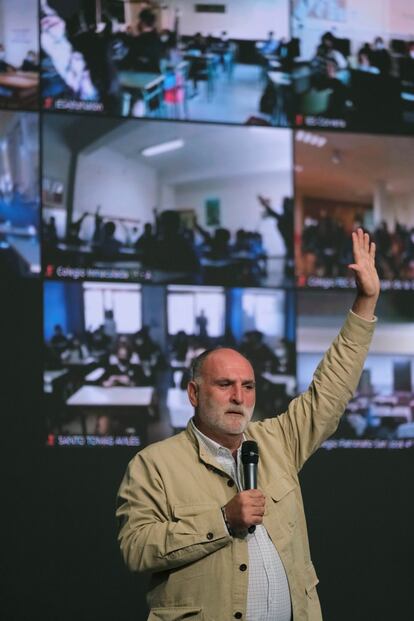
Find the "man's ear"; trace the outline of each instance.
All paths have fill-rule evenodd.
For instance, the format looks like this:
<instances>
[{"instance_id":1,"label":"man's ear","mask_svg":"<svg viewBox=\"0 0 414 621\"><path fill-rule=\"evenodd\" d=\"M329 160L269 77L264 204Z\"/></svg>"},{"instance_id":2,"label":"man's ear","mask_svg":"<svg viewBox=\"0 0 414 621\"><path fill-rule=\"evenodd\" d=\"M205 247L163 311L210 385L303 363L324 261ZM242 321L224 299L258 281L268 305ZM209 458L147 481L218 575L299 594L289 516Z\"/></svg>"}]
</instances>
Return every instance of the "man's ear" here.
<instances>
[{"instance_id":1,"label":"man's ear","mask_svg":"<svg viewBox=\"0 0 414 621\"><path fill-rule=\"evenodd\" d=\"M198 405L198 387L197 383L193 380L192 380L188 383L187 387L187 391L190 402L193 407L197 407Z\"/></svg>"}]
</instances>

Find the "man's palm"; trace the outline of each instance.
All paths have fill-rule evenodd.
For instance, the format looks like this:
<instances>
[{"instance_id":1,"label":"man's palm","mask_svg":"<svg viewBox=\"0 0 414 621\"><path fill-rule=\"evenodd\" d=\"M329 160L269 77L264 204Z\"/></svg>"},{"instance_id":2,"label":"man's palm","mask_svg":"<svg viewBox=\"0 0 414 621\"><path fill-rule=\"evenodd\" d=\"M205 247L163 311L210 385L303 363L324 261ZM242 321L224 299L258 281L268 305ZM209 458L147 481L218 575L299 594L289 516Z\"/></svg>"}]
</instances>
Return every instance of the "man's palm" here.
<instances>
[{"instance_id":1,"label":"man's palm","mask_svg":"<svg viewBox=\"0 0 414 621\"><path fill-rule=\"evenodd\" d=\"M354 263L347 266L354 271L357 288L361 294L367 297L374 297L379 295L380 287L380 283L377 271L375 265L375 255L376 247L374 242L370 242L369 235L360 228L357 231L352 233Z\"/></svg>"}]
</instances>

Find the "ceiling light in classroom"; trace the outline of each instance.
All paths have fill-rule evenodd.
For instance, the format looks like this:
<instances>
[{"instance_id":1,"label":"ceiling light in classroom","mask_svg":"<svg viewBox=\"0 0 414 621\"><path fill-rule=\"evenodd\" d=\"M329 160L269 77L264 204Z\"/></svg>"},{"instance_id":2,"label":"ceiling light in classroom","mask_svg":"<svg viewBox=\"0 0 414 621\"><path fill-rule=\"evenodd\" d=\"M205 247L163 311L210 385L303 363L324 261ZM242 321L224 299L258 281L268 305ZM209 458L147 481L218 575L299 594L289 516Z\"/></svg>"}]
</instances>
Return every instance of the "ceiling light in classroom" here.
<instances>
[{"instance_id":1,"label":"ceiling light in classroom","mask_svg":"<svg viewBox=\"0 0 414 621\"><path fill-rule=\"evenodd\" d=\"M182 148L184 145L184 139L176 139L169 141L165 142L145 148L141 152L142 156L149 157L159 155L164 153Z\"/></svg>"},{"instance_id":2,"label":"ceiling light in classroom","mask_svg":"<svg viewBox=\"0 0 414 621\"><path fill-rule=\"evenodd\" d=\"M295 135L296 141L301 142L320 148L326 144L327 140L324 136L303 130L298 130Z\"/></svg>"}]
</instances>

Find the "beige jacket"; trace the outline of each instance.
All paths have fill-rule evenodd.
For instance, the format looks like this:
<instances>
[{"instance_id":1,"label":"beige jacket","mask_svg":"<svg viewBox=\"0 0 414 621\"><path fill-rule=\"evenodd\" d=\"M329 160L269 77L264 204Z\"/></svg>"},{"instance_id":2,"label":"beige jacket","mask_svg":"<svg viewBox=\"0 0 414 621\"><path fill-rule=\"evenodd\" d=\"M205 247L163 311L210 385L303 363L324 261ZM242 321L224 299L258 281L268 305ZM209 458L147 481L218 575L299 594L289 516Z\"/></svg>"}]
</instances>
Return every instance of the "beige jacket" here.
<instances>
[{"instance_id":1,"label":"beige jacket","mask_svg":"<svg viewBox=\"0 0 414 621\"><path fill-rule=\"evenodd\" d=\"M130 462L119 491L117 516L120 520L119 542L125 562L132 571L150 571L152 575L148 596L151 621L179 621L183 620L226 621L245 618L248 581L248 571L239 570L242 564L248 565L248 549L245 539L231 537L226 529L220 508L230 500L235 492L235 487L213 458L200 447L189 426L184 432L143 449ZM311 559L298 473L306 460L335 429L346 404L356 389L373 331L375 322L367 322L350 312L342 329L318 366L309 389L291 402L288 411L277 417L249 424L245 436L258 442L260 453L257 484L267 497L264 524L283 562L289 582L294 621L318 621L322 619L316 588L318 581Z\"/></svg>"}]
</instances>

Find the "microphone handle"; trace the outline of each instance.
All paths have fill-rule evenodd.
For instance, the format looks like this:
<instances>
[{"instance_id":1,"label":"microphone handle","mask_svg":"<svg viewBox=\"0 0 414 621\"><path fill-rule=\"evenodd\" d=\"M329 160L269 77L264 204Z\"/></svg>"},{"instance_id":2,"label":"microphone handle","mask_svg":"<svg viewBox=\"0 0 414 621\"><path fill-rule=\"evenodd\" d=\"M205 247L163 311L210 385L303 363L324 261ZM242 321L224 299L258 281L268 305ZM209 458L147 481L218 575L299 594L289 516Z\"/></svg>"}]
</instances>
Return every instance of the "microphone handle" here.
<instances>
[{"instance_id":1,"label":"microphone handle","mask_svg":"<svg viewBox=\"0 0 414 621\"><path fill-rule=\"evenodd\" d=\"M252 489L257 489L257 464L249 463L244 464L244 484L245 490Z\"/></svg>"},{"instance_id":2,"label":"microphone handle","mask_svg":"<svg viewBox=\"0 0 414 621\"><path fill-rule=\"evenodd\" d=\"M244 464L244 484L245 490L252 489L257 489L257 464L249 463ZM252 525L247 529L250 534L254 532L256 528L256 525Z\"/></svg>"}]
</instances>

